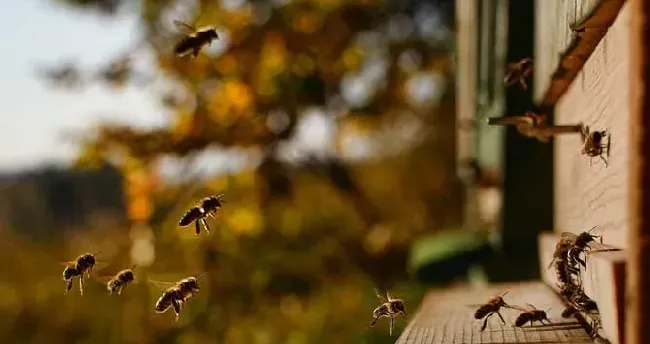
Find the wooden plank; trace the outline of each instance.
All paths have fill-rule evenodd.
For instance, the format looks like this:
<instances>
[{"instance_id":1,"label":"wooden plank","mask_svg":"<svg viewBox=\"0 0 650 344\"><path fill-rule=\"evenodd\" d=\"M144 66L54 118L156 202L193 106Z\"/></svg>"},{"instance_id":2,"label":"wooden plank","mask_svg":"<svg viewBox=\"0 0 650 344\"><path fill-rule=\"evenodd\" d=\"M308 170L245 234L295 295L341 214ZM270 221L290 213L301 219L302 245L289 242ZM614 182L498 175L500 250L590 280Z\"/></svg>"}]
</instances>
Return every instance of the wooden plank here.
<instances>
[{"instance_id":1,"label":"wooden plank","mask_svg":"<svg viewBox=\"0 0 650 344\"><path fill-rule=\"evenodd\" d=\"M604 243L621 248L627 247L627 236L629 225L627 209L628 205L628 169L630 165L630 157L628 152L629 136L629 52L630 44L628 35L629 13L629 6L625 5L621 10L618 17L587 61L577 78L557 105L555 112L555 124L582 123L594 130L605 130L609 133L610 147L608 166L596 159L590 165L590 158L580 153L581 144L579 135L565 135L554 138L555 174L555 227L558 230L578 233L598 225L597 231L603 235Z\"/></svg>"},{"instance_id":2,"label":"wooden plank","mask_svg":"<svg viewBox=\"0 0 650 344\"><path fill-rule=\"evenodd\" d=\"M627 214L630 222L628 235L629 249L626 300L628 304L626 316L626 341L631 344L650 343L650 274L648 270L650 263L650 172L648 165L650 160L650 139L647 134L650 129L650 87L649 83L650 73L650 3L646 0L630 0L629 5L631 14L630 27L630 44L628 48L630 52L629 85L630 83L629 144L630 165L628 169L629 181L629 205Z\"/></svg>"},{"instance_id":3,"label":"wooden plank","mask_svg":"<svg viewBox=\"0 0 650 344\"><path fill-rule=\"evenodd\" d=\"M551 83L551 79L560 61L560 57L568 48L572 40L573 32L569 29L574 24L582 21L590 14L599 2L599 0L536 0L535 21L535 63L534 92L533 99L540 103Z\"/></svg>"},{"instance_id":4,"label":"wooden plank","mask_svg":"<svg viewBox=\"0 0 650 344\"><path fill-rule=\"evenodd\" d=\"M585 257L586 269L580 269L583 283L583 290L587 296L596 302L599 308L602 328L599 335L614 344L625 343L623 333L625 304L624 300L625 280L625 251L600 251L588 252ZM559 234L551 232L540 233L539 242L540 272L543 282L558 292L558 282L554 268L547 268L551 261L556 244L560 238Z\"/></svg>"},{"instance_id":5,"label":"wooden plank","mask_svg":"<svg viewBox=\"0 0 650 344\"><path fill-rule=\"evenodd\" d=\"M560 315L564 306L555 293L541 282L524 282L513 284L499 284L480 289L467 287L460 287L431 292L427 294L420 307L396 342L402 344L467 343L593 343L580 324L574 319L563 319ZM519 315L518 311L505 309L500 312L506 321L505 326L497 316L491 317L484 332L479 331L483 320L476 320L473 316L475 308L467 306L473 304L481 304L507 290L504 301L513 304L521 304L530 303L543 310L551 309L548 316L553 325L528 325L518 328L511 325Z\"/></svg>"}]
</instances>

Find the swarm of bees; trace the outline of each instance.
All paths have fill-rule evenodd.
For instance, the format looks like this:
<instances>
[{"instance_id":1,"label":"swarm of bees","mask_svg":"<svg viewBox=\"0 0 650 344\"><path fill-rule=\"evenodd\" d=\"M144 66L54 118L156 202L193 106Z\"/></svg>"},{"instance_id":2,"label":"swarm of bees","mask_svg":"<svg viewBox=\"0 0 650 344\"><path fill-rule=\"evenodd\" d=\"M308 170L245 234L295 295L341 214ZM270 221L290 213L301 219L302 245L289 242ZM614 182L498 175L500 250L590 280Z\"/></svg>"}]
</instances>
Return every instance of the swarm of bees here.
<instances>
[{"instance_id":1,"label":"swarm of bees","mask_svg":"<svg viewBox=\"0 0 650 344\"><path fill-rule=\"evenodd\" d=\"M183 305L199 290L198 277L188 277L176 282L163 282L147 280L157 284L167 284L166 288L155 304L155 312L164 313L172 307L177 321ZM206 219L207 216L214 217L226 202L223 199L224 195L220 194L216 196L205 197L198 205L192 207L180 220L179 226L187 226L194 222L196 227L196 234L200 234L200 224L202 223L208 233L209 229ZM63 279L66 283L65 295L71 291L74 277L79 277L79 284L80 294L83 295L84 289L84 276L90 277L93 270L97 263L96 254L86 253L79 256L73 261L64 263ZM136 265L107 276L94 276L106 285L106 289L110 295L116 294L120 296L128 285L136 282L134 270Z\"/></svg>"},{"instance_id":2,"label":"swarm of bees","mask_svg":"<svg viewBox=\"0 0 650 344\"><path fill-rule=\"evenodd\" d=\"M516 62L508 63L506 70L506 74L504 77L504 83L508 86L518 83L522 89L526 90L528 86L527 84L527 80L532 73L533 69L533 60L530 58L524 58Z\"/></svg>"},{"instance_id":3,"label":"swarm of bees","mask_svg":"<svg viewBox=\"0 0 650 344\"><path fill-rule=\"evenodd\" d=\"M529 111L521 115L514 116L496 117L488 118L487 123L490 125L513 125L521 135L538 139L541 143L550 143L550 137L560 134L573 133L581 133L581 125L547 125L547 116L543 114L539 114Z\"/></svg>"},{"instance_id":4,"label":"swarm of bees","mask_svg":"<svg viewBox=\"0 0 650 344\"><path fill-rule=\"evenodd\" d=\"M559 282L558 287L560 291L560 295L568 305L561 314L563 318L568 318L572 316L578 316L583 313L590 317L592 321L592 337L597 336L597 331L600 325L600 321L597 304L584 293L580 273L580 266L586 269L586 262L579 256L583 253L590 249L590 244L594 243L596 238L602 238L602 237L591 233L597 227L593 226L589 231L583 232L577 235L569 232L563 232L557 244L553 256L553 258L548 267L555 267L557 278Z\"/></svg>"},{"instance_id":5,"label":"swarm of bees","mask_svg":"<svg viewBox=\"0 0 650 344\"><path fill-rule=\"evenodd\" d=\"M373 320L369 327L374 327L378 323L380 319L386 317L390 318L390 326L389 335L392 336L394 324L394 318L400 315L406 320L406 315L405 304L403 300L399 299L393 299L389 292L387 291L385 296L382 296L376 288L375 293L377 297L382 303L377 307L373 311Z\"/></svg>"},{"instance_id":6,"label":"swarm of bees","mask_svg":"<svg viewBox=\"0 0 650 344\"><path fill-rule=\"evenodd\" d=\"M592 164L593 158L598 157L604 162L606 167L608 164L608 162L603 155L606 149L606 154L609 155L609 138L608 134L606 130L600 131L595 131L591 132L589 126L583 126L581 132L581 140L582 142L581 153L590 157L590 167ZM603 143L603 138L608 137L607 144Z\"/></svg>"}]
</instances>

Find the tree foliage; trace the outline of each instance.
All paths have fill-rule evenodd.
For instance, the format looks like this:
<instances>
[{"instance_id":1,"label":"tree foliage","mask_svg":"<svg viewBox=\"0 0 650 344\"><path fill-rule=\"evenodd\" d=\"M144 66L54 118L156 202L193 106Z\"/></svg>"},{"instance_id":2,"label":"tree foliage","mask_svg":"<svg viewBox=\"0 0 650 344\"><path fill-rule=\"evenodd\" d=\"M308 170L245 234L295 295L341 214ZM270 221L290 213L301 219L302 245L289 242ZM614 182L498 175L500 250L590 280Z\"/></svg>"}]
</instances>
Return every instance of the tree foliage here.
<instances>
[{"instance_id":1,"label":"tree foliage","mask_svg":"<svg viewBox=\"0 0 650 344\"><path fill-rule=\"evenodd\" d=\"M134 13L140 17L140 39L134 48L97 71L82 70L71 64L51 67L45 76L67 87L83 87L89 82L100 82L118 88L131 83L165 85L159 99L172 115L165 127L147 128L105 123L81 136L78 165L88 167L112 163L123 172L126 209L133 228L118 233L126 238L112 243L114 247L131 246L131 260L143 254L132 248L151 232L155 238L155 260L144 264L153 276L155 271L181 277L196 270L209 271L202 301L193 300L185 308L180 326L165 317L148 314L155 293L140 285L118 308L107 306L107 312L141 324L136 331L113 336L106 342L186 342L212 339L232 343L267 343L364 342L372 337L365 330L375 302L371 287L393 288L408 277L405 270L409 244L419 236L458 222L460 203L454 169L453 69L450 56L450 1L384 3L377 0L212 1L146 0L129 2L117 0L57 0L67 6L107 14ZM159 178L159 165L167 159L188 160L213 149L236 149L255 162L237 172L200 179L190 178L180 185ZM228 202L209 236L198 237L175 226L181 213L201 196L225 191ZM170 50L180 36L171 23L176 18L197 26L215 24L221 41L205 49L196 59L178 58ZM333 126L333 141L326 150L312 150L300 139L302 124L316 112ZM140 71L134 61L142 50L153 52L155 65ZM365 159L349 159L355 140L372 149ZM118 250L107 258L124 260ZM116 301L97 299L103 305ZM146 310L129 313L141 305Z\"/></svg>"}]
</instances>

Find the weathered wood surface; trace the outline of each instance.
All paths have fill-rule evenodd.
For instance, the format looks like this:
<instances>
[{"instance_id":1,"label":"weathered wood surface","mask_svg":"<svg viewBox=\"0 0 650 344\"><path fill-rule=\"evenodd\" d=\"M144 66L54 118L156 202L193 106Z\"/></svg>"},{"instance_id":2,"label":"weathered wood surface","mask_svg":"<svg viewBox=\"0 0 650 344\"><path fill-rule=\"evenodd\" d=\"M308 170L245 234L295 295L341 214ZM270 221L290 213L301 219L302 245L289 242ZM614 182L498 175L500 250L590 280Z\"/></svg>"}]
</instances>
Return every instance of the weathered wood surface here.
<instances>
[{"instance_id":1,"label":"weathered wood surface","mask_svg":"<svg viewBox=\"0 0 650 344\"><path fill-rule=\"evenodd\" d=\"M630 48L629 35L629 6L625 3L614 23L587 61L577 78L556 106L555 117L555 124L570 124L582 122L593 130L607 130L610 140L610 149L607 167L599 158L595 158L590 166L590 158L580 153L581 143L579 135L564 135L554 139L555 171L555 230L579 233L597 225L597 234L602 234L604 243L621 248L627 247L627 234L629 229L628 212L628 169L630 162L628 150L629 140L629 52Z\"/></svg>"},{"instance_id":2,"label":"weathered wood surface","mask_svg":"<svg viewBox=\"0 0 650 344\"><path fill-rule=\"evenodd\" d=\"M585 255L586 268L581 268L583 287L584 293L598 304L602 328L598 334L613 344L625 343L623 330L625 306L624 298L625 284L625 251L598 251L594 250ZM558 283L554 267L547 268L552 259L556 244L560 238L560 233L540 233L539 240L540 274L545 283L557 291Z\"/></svg>"},{"instance_id":3,"label":"weathered wood surface","mask_svg":"<svg viewBox=\"0 0 650 344\"><path fill-rule=\"evenodd\" d=\"M523 282L525 283L492 285L488 288L482 289L463 287L429 292L420 307L396 342L398 344L423 344L462 343L466 344L487 343L587 343L593 342L578 322L574 319L564 319L559 315L565 307L555 292L541 282ZM507 290L509 292L503 297L507 303L525 306L525 303L530 303L543 310L551 309L548 316L553 324L518 327L512 325L519 314L516 310L502 309L501 313L508 324L503 324L497 315L490 318L487 328L482 333L480 329L483 320L476 320L473 316L476 308L469 305L483 303Z\"/></svg>"},{"instance_id":4,"label":"weathered wood surface","mask_svg":"<svg viewBox=\"0 0 650 344\"><path fill-rule=\"evenodd\" d=\"M612 10L608 7L619 6L624 0L536 0L535 43L535 69L534 100L541 103L556 100L559 95L564 92L562 85L552 85L551 81L562 59L562 55L566 53L575 42L576 35L571 28L583 23L590 15L595 24L601 24L601 19L608 20L607 14ZM586 42L593 39L600 40L599 33L593 30L587 33ZM594 16L596 10L599 5L607 7L601 13ZM598 26L587 23L591 29Z\"/></svg>"}]
</instances>

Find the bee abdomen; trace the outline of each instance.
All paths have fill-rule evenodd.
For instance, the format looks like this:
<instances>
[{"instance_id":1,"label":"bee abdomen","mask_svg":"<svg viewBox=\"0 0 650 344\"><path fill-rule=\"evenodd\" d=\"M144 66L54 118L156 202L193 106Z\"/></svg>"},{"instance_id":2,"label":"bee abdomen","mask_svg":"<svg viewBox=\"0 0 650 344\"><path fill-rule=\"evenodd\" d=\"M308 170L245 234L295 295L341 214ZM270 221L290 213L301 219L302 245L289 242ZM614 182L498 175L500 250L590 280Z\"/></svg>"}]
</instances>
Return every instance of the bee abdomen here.
<instances>
[{"instance_id":1,"label":"bee abdomen","mask_svg":"<svg viewBox=\"0 0 650 344\"><path fill-rule=\"evenodd\" d=\"M171 297L168 296L168 294L163 294L157 301L155 307L156 312L159 313L163 313L167 311L171 306L172 305L172 301Z\"/></svg>"},{"instance_id":2,"label":"bee abdomen","mask_svg":"<svg viewBox=\"0 0 650 344\"><path fill-rule=\"evenodd\" d=\"M515 321L515 325L516 327L520 327L524 325L529 321L530 321L530 314L528 313L522 313Z\"/></svg>"},{"instance_id":3,"label":"bee abdomen","mask_svg":"<svg viewBox=\"0 0 650 344\"><path fill-rule=\"evenodd\" d=\"M486 316L489 312L490 308L485 306L483 306L476 310L476 311L474 315L475 319L480 319Z\"/></svg>"}]
</instances>

